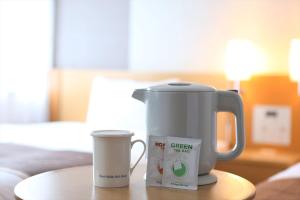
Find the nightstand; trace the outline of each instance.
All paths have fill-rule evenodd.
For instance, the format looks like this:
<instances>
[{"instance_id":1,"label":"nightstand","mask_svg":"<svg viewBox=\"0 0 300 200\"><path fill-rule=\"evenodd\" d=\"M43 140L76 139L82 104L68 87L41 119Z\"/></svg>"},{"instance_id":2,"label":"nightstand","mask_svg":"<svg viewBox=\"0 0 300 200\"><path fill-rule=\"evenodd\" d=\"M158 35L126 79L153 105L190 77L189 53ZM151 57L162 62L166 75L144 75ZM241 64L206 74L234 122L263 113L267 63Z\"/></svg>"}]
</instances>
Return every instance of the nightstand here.
<instances>
[{"instance_id":1,"label":"nightstand","mask_svg":"<svg viewBox=\"0 0 300 200\"><path fill-rule=\"evenodd\" d=\"M300 154L293 152L282 152L270 149L246 149L239 157L234 160L228 161L218 161L215 168L221 170L233 173L245 178L255 184L259 182L263 181L269 177L279 172L300 161Z\"/></svg>"}]
</instances>

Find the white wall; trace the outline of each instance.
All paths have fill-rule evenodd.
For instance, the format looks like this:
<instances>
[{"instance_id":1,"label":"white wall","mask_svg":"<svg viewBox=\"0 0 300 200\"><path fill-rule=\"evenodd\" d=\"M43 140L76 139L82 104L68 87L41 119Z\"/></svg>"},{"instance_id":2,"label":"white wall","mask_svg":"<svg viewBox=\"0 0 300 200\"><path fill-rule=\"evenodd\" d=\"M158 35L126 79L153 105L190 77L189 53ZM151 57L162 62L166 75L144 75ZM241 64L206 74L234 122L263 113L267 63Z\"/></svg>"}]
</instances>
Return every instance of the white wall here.
<instances>
[{"instance_id":1,"label":"white wall","mask_svg":"<svg viewBox=\"0 0 300 200\"><path fill-rule=\"evenodd\" d=\"M55 66L65 68L95 68L126 69L128 64L128 27L129 5L128 0L58 0L56 7L56 27L55 58L54 57Z\"/></svg>"},{"instance_id":2,"label":"white wall","mask_svg":"<svg viewBox=\"0 0 300 200\"><path fill-rule=\"evenodd\" d=\"M224 50L229 39L236 38L244 38L249 39L256 43L263 51L266 55L267 59L267 67L264 71L275 73L287 72L289 41L295 37L300 37L300 0L186 0L131 0L130 11L130 40L129 44L130 50L129 64L131 69L174 70L185 70L196 69L200 71L223 71Z\"/></svg>"}]
</instances>

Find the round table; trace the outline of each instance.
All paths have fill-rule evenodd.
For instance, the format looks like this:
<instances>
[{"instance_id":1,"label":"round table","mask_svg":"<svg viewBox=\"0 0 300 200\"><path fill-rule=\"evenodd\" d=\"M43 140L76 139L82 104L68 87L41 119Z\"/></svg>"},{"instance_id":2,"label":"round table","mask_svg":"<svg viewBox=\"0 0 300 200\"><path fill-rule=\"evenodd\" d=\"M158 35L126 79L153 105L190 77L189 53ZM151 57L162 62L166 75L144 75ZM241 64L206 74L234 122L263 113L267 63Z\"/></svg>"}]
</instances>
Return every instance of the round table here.
<instances>
[{"instance_id":1,"label":"round table","mask_svg":"<svg viewBox=\"0 0 300 200\"><path fill-rule=\"evenodd\" d=\"M232 199L253 199L255 195L255 188L253 184L243 178L233 174L217 170L213 170L213 172L218 178L217 183L198 187L196 191L173 189L158 187L146 187L143 177L147 168L143 165L139 165L131 175L130 185L128 187L116 188L101 188L93 186L92 166L83 166L52 171L33 176L22 181L16 186L14 191L17 199L44 200L63 200L70 199L74 200L103 199L117 199L148 200L153 199L157 200L162 199L183 200L197 200L201 199L209 200Z\"/></svg>"}]
</instances>

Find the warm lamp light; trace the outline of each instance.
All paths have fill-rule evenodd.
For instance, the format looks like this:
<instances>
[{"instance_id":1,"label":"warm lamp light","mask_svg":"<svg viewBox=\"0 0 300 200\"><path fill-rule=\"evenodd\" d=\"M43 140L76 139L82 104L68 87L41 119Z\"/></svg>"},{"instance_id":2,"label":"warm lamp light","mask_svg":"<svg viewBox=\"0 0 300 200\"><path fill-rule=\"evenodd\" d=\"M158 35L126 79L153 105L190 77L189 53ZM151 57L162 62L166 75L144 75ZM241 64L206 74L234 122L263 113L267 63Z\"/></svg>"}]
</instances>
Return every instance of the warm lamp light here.
<instances>
[{"instance_id":1,"label":"warm lamp light","mask_svg":"<svg viewBox=\"0 0 300 200\"><path fill-rule=\"evenodd\" d=\"M291 42L289 56L289 75L291 80L294 81L298 82L298 95L300 95L300 39L293 39Z\"/></svg>"},{"instance_id":2,"label":"warm lamp light","mask_svg":"<svg viewBox=\"0 0 300 200\"><path fill-rule=\"evenodd\" d=\"M256 70L264 65L264 60L258 49L256 48L250 40L240 39L234 39L229 41L226 49L225 56L225 72L226 76L229 80L234 81L234 89L240 90L239 84L241 80L248 80Z\"/></svg>"}]
</instances>

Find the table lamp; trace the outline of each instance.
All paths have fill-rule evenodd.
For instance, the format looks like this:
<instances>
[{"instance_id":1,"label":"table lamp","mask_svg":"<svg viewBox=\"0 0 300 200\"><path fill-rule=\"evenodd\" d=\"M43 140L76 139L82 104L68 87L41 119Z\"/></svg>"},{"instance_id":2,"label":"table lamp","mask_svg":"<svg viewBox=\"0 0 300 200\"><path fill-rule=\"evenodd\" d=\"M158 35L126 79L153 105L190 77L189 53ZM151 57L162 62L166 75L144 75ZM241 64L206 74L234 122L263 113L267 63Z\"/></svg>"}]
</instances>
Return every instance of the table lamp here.
<instances>
[{"instance_id":1,"label":"table lamp","mask_svg":"<svg viewBox=\"0 0 300 200\"><path fill-rule=\"evenodd\" d=\"M298 94L300 97L300 38L298 38L292 40L290 45L289 60L289 75L291 80L297 82L298 84Z\"/></svg>"},{"instance_id":2,"label":"table lamp","mask_svg":"<svg viewBox=\"0 0 300 200\"><path fill-rule=\"evenodd\" d=\"M246 80L250 79L255 70L260 67L263 63L262 55L260 53L250 40L242 39L233 39L228 42L225 54L225 73L228 80L233 81L233 89L240 91L240 80Z\"/></svg>"}]
</instances>

